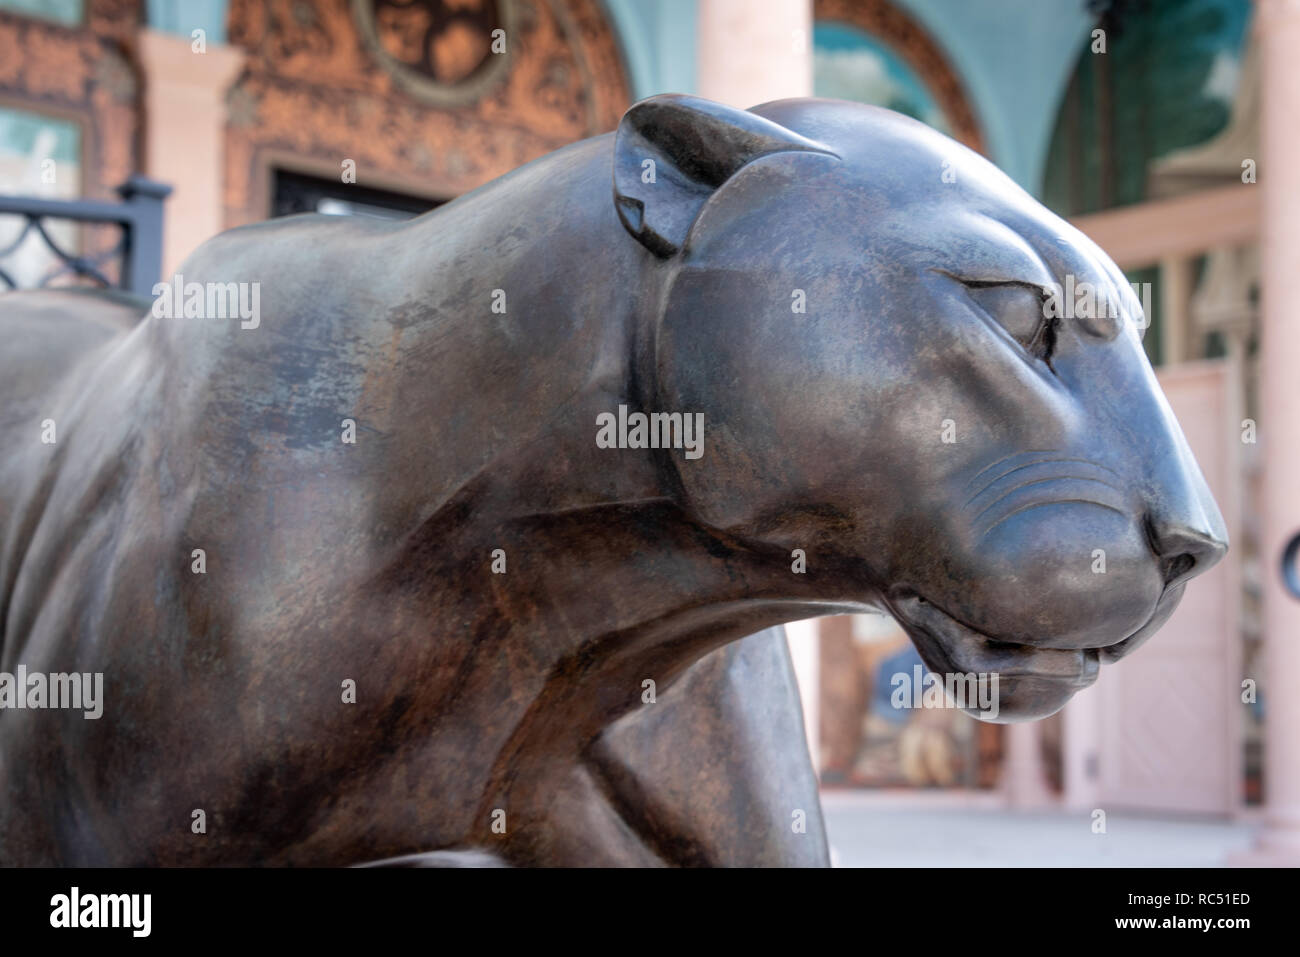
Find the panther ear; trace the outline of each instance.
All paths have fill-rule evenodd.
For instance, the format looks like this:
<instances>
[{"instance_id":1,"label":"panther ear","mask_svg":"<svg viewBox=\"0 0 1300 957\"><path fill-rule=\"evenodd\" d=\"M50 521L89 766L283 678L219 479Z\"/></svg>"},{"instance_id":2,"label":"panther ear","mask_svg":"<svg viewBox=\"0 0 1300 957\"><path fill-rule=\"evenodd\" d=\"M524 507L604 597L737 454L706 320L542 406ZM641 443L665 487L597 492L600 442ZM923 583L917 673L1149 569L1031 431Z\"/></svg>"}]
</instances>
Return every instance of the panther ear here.
<instances>
[{"instance_id":1,"label":"panther ear","mask_svg":"<svg viewBox=\"0 0 1300 957\"><path fill-rule=\"evenodd\" d=\"M747 163L767 154L789 151L807 151L834 155L830 149L755 114L696 97L672 94L651 97L632 106L620 121L614 144L614 199L620 219L629 233L659 257L670 257L682 247L694 219L711 194Z\"/></svg>"}]
</instances>

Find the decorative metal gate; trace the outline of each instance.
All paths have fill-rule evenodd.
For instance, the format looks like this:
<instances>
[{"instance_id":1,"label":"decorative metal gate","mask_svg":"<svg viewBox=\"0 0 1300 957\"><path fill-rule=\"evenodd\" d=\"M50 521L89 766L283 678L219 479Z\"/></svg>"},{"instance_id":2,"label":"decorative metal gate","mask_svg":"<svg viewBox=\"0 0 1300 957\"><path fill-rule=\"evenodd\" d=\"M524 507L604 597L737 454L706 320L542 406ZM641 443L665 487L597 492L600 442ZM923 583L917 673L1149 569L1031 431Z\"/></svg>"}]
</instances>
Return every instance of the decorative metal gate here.
<instances>
[{"instance_id":1,"label":"decorative metal gate","mask_svg":"<svg viewBox=\"0 0 1300 957\"><path fill-rule=\"evenodd\" d=\"M85 279L104 287L116 287L150 298L153 286L160 278L162 257L163 205L172 188L139 175L130 178L116 189L122 199L120 203L86 200L62 200L0 195L0 218L11 216L24 217L25 223L14 239L0 247L0 291L19 288L19 282L5 265L5 259L34 235L39 236L53 256L57 264L36 281L36 288L48 286L67 277ZM51 235L44 222L49 219L120 226L121 233L116 242L92 254L79 254L63 248ZM106 264L118 260L117 282L111 280Z\"/></svg>"}]
</instances>

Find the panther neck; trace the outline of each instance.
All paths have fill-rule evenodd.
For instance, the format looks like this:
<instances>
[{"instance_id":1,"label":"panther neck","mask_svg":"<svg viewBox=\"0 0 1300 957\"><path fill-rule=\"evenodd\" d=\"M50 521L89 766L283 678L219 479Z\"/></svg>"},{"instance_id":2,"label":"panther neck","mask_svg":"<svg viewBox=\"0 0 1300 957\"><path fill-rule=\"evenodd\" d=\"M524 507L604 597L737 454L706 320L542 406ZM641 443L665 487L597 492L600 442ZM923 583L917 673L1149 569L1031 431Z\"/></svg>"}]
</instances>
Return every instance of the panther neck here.
<instances>
[{"instance_id":1,"label":"panther neck","mask_svg":"<svg viewBox=\"0 0 1300 957\"><path fill-rule=\"evenodd\" d=\"M504 647L520 665L512 680L531 710L563 705L575 734L591 734L638 701L643 679L666 683L713 647L771 625L847 607L840 597L860 593L862 584L822 567L815 575L794 573L789 551L756 547L693 521L677 504L674 457L687 451L599 441L602 416L613 416L622 433L621 412L687 412L644 407L655 395L651 338L667 267L626 234L607 191L610 143L602 137L550 157L412 224L403 248L437 253L437 263L426 263L420 313L404 312L400 339L413 361L404 362L397 404L406 419L430 424L426 433L394 428L394 442L409 442L394 459L421 464L420 482L402 480L384 525L409 529L380 576L388 587L415 588L429 604L428 622L463 622L457 632L495 655ZM472 275L456 271L472 249L482 267ZM526 206L534 215L516 221L515 213ZM433 593L416 580L440 583Z\"/></svg>"}]
</instances>

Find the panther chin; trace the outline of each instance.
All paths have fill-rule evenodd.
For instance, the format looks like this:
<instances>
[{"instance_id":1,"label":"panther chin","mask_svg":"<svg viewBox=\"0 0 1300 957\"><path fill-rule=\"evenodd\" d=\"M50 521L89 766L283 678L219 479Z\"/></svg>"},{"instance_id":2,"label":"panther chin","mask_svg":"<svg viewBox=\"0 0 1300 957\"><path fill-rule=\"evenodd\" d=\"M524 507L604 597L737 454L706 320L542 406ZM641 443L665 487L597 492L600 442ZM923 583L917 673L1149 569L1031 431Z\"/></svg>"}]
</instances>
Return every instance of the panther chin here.
<instances>
[{"instance_id":1,"label":"panther chin","mask_svg":"<svg viewBox=\"0 0 1300 957\"><path fill-rule=\"evenodd\" d=\"M1042 648L1000 641L972 629L913 592L899 591L886 604L910 637L927 668L936 675L963 674L996 675L996 707L988 711L960 702L961 710L978 719L993 723L1011 723L1038 720L1058 712L1075 693L1096 681L1106 648L1066 649Z\"/></svg>"}]
</instances>

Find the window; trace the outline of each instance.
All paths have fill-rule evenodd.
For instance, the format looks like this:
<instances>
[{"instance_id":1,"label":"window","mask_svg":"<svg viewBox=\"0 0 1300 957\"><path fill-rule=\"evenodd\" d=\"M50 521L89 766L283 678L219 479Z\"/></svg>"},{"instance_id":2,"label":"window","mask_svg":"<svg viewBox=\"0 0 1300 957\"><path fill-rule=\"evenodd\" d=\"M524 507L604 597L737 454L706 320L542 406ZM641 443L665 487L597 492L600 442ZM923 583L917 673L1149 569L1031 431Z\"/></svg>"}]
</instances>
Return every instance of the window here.
<instances>
[{"instance_id":1,"label":"window","mask_svg":"<svg viewBox=\"0 0 1300 957\"><path fill-rule=\"evenodd\" d=\"M78 125L69 121L0 105L0 194L18 195L56 199L76 198L81 192L81 131ZM23 217L0 215L0 267L22 287L33 287L61 264L39 236L31 230L19 241L27 224ZM65 250L72 251L79 247L79 229L74 222L50 219L43 222L52 240Z\"/></svg>"},{"instance_id":2,"label":"window","mask_svg":"<svg viewBox=\"0 0 1300 957\"><path fill-rule=\"evenodd\" d=\"M856 27L836 22L818 21L814 28L814 92L816 96L857 101L888 108L920 120L950 136L953 132L948 119L926 86L905 61L882 42Z\"/></svg>"},{"instance_id":3,"label":"window","mask_svg":"<svg viewBox=\"0 0 1300 957\"><path fill-rule=\"evenodd\" d=\"M0 0L0 11L11 11L69 25L80 25L84 18L84 0Z\"/></svg>"},{"instance_id":4,"label":"window","mask_svg":"<svg viewBox=\"0 0 1300 957\"><path fill-rule=\"evenodd\" d=\"M439 201L420 197L282 170L274 170L272 182L272 217L313 212L336 215L355 215L389 219L407 219L440 205Z\"/></svg>"},{"instance_id":5,"label":"window","mask_svg":"<svg viewBox=\"0 0 1300 957\"><path fill-rule=\"evenodd\" d=\"M0 105L0 193L59 198L76 197L80 191L81 169L81 133L77 123Z\"/></svg>"}]
</instances>

